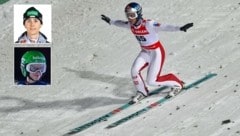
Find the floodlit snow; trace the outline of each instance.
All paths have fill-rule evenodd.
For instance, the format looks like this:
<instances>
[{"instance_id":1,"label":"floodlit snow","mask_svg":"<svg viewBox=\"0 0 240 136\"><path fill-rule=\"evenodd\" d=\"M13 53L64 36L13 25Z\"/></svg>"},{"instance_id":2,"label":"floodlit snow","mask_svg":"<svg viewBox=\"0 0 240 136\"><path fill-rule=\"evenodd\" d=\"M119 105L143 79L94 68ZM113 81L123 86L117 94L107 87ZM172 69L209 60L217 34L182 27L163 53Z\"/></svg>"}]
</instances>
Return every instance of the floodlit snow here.
<instances>
[{"instance_id":1,"label":"floodlit snow","mask_svg":"<svg viewBox=\"0 0 240 136\"><path fill-rule=\"evenodd\" d=\"M0 47L0 136L60 136L72 129L97 118L126 103L135 92L130 75L130 69L133 61L140 50L139 45L130 31L109 25L100 19L100 15L104 14L114 19L125 19L124 6L131 1L125 0L118 1L98 0L43 0L39 1L27 0L12 0L0 6L0 38L1 42ZM182 94L158 107L115 128L108 130L104 128L109 124L142 108L146 105L159 99L161 94L128 109L117 115L74 135L79 136L236 136L240 135L240 74L239 70L240 64L240 1L235 0L139 0L143 7L143 14L145 18L153 19L163 23L178 25L194 22L194 27L187 32L160 32L159 36L167 52L163 73L174 72L187 83L194 81L208 73L217 73L217 76ZM50 45L52 53L51 70L51 86L18 86L14 84L14 47L19 46L14 44L13 33L13 4L37 4L52 4L52 44ZM229 123L221 124L226 120L230 120Z\"/></svg>"}]
</instances>

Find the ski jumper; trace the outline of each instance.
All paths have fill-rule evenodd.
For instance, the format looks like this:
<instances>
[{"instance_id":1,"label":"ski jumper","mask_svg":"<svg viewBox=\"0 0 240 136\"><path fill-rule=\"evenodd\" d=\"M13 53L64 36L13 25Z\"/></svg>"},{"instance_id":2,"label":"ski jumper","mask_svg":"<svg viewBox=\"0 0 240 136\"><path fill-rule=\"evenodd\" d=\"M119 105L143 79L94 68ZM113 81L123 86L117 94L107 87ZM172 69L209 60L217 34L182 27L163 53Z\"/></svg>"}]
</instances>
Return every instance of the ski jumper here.
<instances>
[{"instance_id":1,"label":"ski jumper","mask_svg":"<svg viewBox=\"0 0 240 136\"><path fill-rule=\"evenodd\" d=\"M127 28L131 29L132 33L134 34L140 45L142 50L141 51L138 55L133 64L131 69L131 73L132 79L136 89L140 92L143 93L146 97L148 94L148 90L143 79L141 75L141 71L148 66L147 73L146 82L148 85L161 86L178 87L182 88L183 86L181 80L171 73L164 75L160 75L161 73L165 58L165 51L162 45L159 40L157 32L162 31L180 31L180 27L176 26L160 24L159 23L152 20L146 20L142 19L140 25L136 27L137 26L130 25L130 22L119 20L109 22L115 26Z\"/></svg>"}]
</instances>

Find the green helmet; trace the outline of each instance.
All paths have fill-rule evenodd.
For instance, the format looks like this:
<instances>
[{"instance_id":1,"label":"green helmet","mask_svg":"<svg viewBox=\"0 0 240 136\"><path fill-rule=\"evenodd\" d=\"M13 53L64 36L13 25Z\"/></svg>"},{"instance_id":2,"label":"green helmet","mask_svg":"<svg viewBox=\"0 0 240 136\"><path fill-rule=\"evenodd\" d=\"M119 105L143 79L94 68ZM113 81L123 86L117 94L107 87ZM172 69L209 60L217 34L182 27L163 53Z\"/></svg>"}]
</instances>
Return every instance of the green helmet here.
<instances>
[{"instance_id":1,"label":"green helmet","mask_svg":"<svg viewBox=\"0 0 240 136\"><path fill-rule=\"evenodd\" d=\"M28 74L28 70L26 69L27 65L32 63L37 64L42 64L46 65L46 59L44 55L39 51L31 50L33 51L29 51L25 52L21 59L21 66L20 64L21 71L24 77L26 77Z\"/></svg>"}]
</instances>

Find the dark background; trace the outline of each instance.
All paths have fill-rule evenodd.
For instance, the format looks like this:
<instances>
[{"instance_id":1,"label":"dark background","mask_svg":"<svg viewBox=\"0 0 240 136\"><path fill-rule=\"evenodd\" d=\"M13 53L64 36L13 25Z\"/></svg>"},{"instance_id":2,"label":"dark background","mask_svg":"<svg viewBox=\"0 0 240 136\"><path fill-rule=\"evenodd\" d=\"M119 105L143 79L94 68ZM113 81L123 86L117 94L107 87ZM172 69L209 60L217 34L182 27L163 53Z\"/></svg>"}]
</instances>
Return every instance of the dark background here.
<instances>
[{"instance_id":1,"label":"dark background","mask_svg":"<svg viewBox=\"0 0 240 136\"><path fill-rule=\"evenodd\" d=\"M46 59L47 64L47 68L45 73L44 73L42 78L41 80L49 84L51 84L51 51L50 47L15 47L14 50L14 78L15 82L25 80L26 78L22 75L20 67L21 59L22 56L26 51L35 50L42 52Z\"/></svg>"}]
</instances>

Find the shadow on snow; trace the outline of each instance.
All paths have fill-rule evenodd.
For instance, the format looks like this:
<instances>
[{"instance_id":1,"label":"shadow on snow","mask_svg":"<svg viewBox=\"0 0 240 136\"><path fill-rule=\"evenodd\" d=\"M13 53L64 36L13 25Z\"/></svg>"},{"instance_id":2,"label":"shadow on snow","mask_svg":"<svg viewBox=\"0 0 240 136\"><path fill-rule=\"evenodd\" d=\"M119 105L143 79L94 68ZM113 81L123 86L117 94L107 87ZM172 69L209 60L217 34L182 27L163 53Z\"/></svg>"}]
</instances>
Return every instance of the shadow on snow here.
<instances>
[{"instance_id":1,"label":"shadow on snow","mask_svg":"<svg viewBox=\"0 0 240 136\"><path fill-rule=\"evenodd\" d=\"M7 105L6 107L2 107L0 108L0 112L6 113L13 112L17 112L25 110L42 109L47 109L51 110L56 109L67 109L69 110L74 109L78 111L82 111L86 109L88 109L106 106L108 105L119 104L126 102L128 100L120 99L116 99L104 97L96 97L88 98L90 97L79 99L68 100L64 100L45 102L38 102L30 100L17 97L0 97L0 102L3 101L5 102L8 101L14 102L13 101L17 102L17 106L11 106Z\"/></svg>"},{"instance_id":2,"label":"shadow on snow","mask_svg":"<svg viewBox=\"0 0 240 136\"><path fill-rule=\"evenodd\" d=\"M76 70L64 67L64 69L68 72L72 72L74 73L81 78L85 79L98 81L107 83L112 84L116 86L114 90L112 90L112 93L116 96L121 97L125 97L130 98L128 97L134 93L135 93L135 89L132 82L130 78L118 77L110 75L103 74L99 74L92 71L86 71Z\"/></svg>"}]
</instances>

